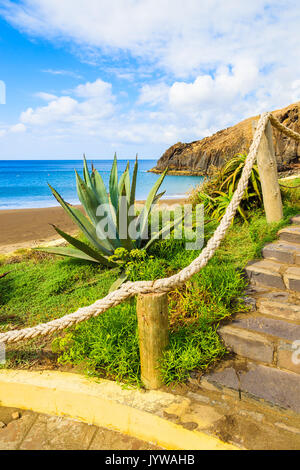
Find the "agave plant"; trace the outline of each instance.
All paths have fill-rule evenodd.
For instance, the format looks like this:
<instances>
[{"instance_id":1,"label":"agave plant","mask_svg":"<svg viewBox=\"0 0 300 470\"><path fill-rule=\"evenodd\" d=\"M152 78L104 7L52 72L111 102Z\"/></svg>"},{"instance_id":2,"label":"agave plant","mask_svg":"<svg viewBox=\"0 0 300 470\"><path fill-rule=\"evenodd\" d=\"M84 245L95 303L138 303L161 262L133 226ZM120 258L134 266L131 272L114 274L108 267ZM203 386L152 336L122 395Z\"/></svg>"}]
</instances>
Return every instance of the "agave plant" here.
<instances>
[{"instance_id":1,"label":"agave plant","mask_svg":"<svg viewBox=\"0 0 300 470\"><path fill-rule=\"evenodd\" d=\"M221 191L214 191L217 195L217 197L215 197L214 202L216 207L213 212L211 217L215 219L219 222L221 220L225 213L232 199L234 193L233 192L231 186L228 191L228 193ZM238 206L237 210L241 217L243 218L246 223L247 221L247 217L244 210L243 210L241 206Z\"/></svg>"},{"instance_id":2,"label":"agave plant","mask_svg":"<svg viewBox=\"0 0 300 470\"><path fill-rule=\"evenodd\" d=\"M84 155L83 174L83 180L75 169L78 197L85 211L86 215L79 209L67 203L53 187L48 185L56 199L79 228L87 242L82 241L64 232L55 225L53 227L72 247L39 248L39 251L85 260L111 267L119 265L114 255L117 249L123 248L129 252L139 249L146 250L151 246L153 242L175 227L181 218L169 223L148 240L148 221L153 207L166 192L157 193L166 175L167 169L159 178L152 188L140 213L137 212L134 206L138 168L138 161L136 157L132 179L130 182L129 161L123 175L118 179L117 159L115 155L110 175L108 192L100 174L92 165L91 173ZM133 220L138 228L138 235L135 239L131 239L128 228ZM121 220L126 219L126 232L121 231ZM108 230L104 230L104 224Z\"/></svg>"},{"instance_id":3,"label":"agave plant","mask_svg":"<svg viewBox=\"0 0 300 470\"><path fill-rule=\"evenodd\" d=\"M245 154L238 154L228 161L224 166L221 172L222 178L222 182L220 186L220 190L225 189L229 191L231 188L232 192L235 190L241 176L246 161L247 155ZM260 180L258 168L257 164L254 164L252 170L250 178L249 183L244 196L244 200L250 199L255 196L261 203L262 201L262 193Z\"/></svg>"},{"instance_id":4,"label":"agave plant","mask_svg":"<svg viewBox=\"0 0 300 470\"><path fill-rule=\"evenodd\" d=\"M207 214L209 214L218 221L222 218L232 198L237 186L243 170L247 156L246 154L238 154L227 162L223 168L217 170L209 180L203 184L197 196L197 202L203 203ZM262 204L262 192L258 169L257 165L254 165L251 174L248 185L238 210L239 215L247 222L247 211L254 206L258 206Z\"/></svg>"}]
</instances>

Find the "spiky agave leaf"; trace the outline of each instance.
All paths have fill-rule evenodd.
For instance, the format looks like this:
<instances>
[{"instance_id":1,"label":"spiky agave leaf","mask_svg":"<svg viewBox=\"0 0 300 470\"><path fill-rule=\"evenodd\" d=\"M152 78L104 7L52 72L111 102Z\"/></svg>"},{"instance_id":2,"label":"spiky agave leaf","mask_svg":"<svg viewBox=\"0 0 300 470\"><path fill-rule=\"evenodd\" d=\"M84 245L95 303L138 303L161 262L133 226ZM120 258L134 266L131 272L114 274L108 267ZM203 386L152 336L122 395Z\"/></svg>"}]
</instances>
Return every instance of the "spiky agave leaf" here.
<instances>
[{"instance_id":1,"label":"spiky agave leaf","mask_svg":"<svg viewBox=\"0 0 300 470\"><path fill-rule=\"evenodd\" d=\"M99 215L99 211L98 210L99 206L98 201L93 191L94 190L89 189L76 171L77 190L79 198L86 212L92 221L95 227L97 227L97 233L98 237L108 250L113 253L116 248L120 246L119 240L117 236L117 230L110 213L109 212L110 209L109 204L106 208L108 212L104 211L103 215ZM112 235L108 237L108 234L103 232L101 223L104 219L107 223L108 227L108 232Z\"/></svg>"},{"instance_id":2,"label":"spiky agave leaf","mask_svg":"<svg viewBox=\"0 0 300 470\"><path fill-rule=\"evenodd\" d=\"M139 237L137 241L137 246L140 248L143 242L143 238L145 234L146 227L148 222L148 218L155 198L160 187L168 171L168 167L163 173L161 176L154 185L149 194L146 201L144 206L138 218L138 224L140 228L140 233Z\"/></svg>"},{"instance_id":3,"label":"spiky agave leaf","mask_svg":"<svg viewBox=\"0 0 300 470\"><path fill-rule=\"evenodd\" d=\"M109 199L107 191L105 185L101 176L97 169L93 172L94 178L94 182L93 186L95 194L100 205L101 204L109 204Z\"/></svg>"},{"instance_id":4,"label":"spiky agave leaf","mask_svg":"<svg viewBox=\"0 0 300 470\"><path fill-rule=\"evenodd\" d=\"M120 288L123 283L128 279L128 275L125 270L123 270L118 278L111 286L109 290L109 294L110 293Z\"/></svg>"},{"instance_id":5,"label":"spiky agave leaf","mask_svg":"<svg viewBox=\"0 0 300 470\"><path fill-rule=\"evenodd\" d=\"M136 159L133 173L131 186L130 197L130 206L133 206L135 202L136 188L137 177L138 169L138 157L136 154Z\"/></svg>"},{"instance_id":6,"label":"spiky agave leaf","mask_svg":"<svg viewBox=\"0 0 300 470\"><path fill-rule=\"evenodd\" d=\"M59 255L61 256L74 258L91 262L97 263L99 264L98 260L91 257L85 253L79 250L74 248L64 247L51 247L47 248L38 248L35 250L52 254Z\"/></svg>"},{"instance_id":7,"label":"spiky agave leaf","mask_svg":"<svg viewBox=\"0 0 300 470\"><path fill-rule=\"evenodd\" d=\"M138 156L136 156L136 158L132 179L130 193L130 200L129 207L131 212L128 216L128 223L129 225L135 220L137 216L135 210L135 205L136 185L137 181L138 165Z\"/></svg>"},{"instance_id":8,"label":"spiky agave leaf","mask_svg":"<svg viewBox=\"0 0 300 470\"><path fill-rule=\"evenodd\" d=\"M131 192L130 175L130 171L129 173L130 165L128 161L127 167L125 173L124 185L127 199L128 203L129 206L130 204L131 196Z\"/></svg>"},{"instance_id":9,"label":"spiky agave leaf","mask_svg":"<svg viewBox=\"0 0 300 470\"><path fill-rule=\"evenodd\" d=\"M167 191L164 191L162 192L155 196L155 197L153 201L153 205L157 204L162 197L163 197L166 192Z\"/></svg>"},{"instance_id":10,"label":"spiky agave leaf","mask_svg":"<svg viewBox=\"0 0 300 470\"><path fill-rule=\"evenodd\" d=\"M129 251L135 248L135 244L130 238L128 232L130 220L129 219L129 205L126 192L125 182L124 181L122 192L119 196L118 208L117 217L117 231L120 242L122 248L124 248ZM124 220L126 225L126 234L120 233L122 226L121 228L120 224L124 225Z\"/></svg>"},{"instance_id":11,"label":"spiky agave leaf","mask_svg":"<svg viewBox=\"0 0 300 470\"><path fill-rule=\"evenodd\" d=\"M119 195L123 193L125 188L125 194L129 204L130 200L130 183L129 166L129 162L128 162L125 170L121 176L118 186L118 191Z\"/></svg>"},{"instance_id":12,"label":"spiky agave leaf","mask_svg":"<svg viewBox=\"0 0 300 470\"><path fill-rule=\"evenodd\" d=\"M113 163L110 175L109 186L109 193L112 205L115 211L115 213L117 213L118 207L118 200L119 196L118 185L118 175L117 162L117 158L116 154L115 154Z\"/></svg>"},{"instance_id":13,"label":"spiky agave leaf","mask_svg":"<svg viewBox=\"0 0 300 470\"><path fill-rule=\"evenodd\" d=\"M56 232L64 238L69 244L73 246L77 249L83 252L87 255L96 260L105 266L111 267L115 265L115 264L108 260L108 258L104 256L98 251L98 252L93 249L86 244L66 233L54 225L52 225Z\"/></svg>"},{"instance_id":14,"label":"spiky agave leaf","mask_svg":"<svg viewBox=\"0 0 300 470\"><path fill-rule=\"evenodd\" d=\"M85 153L83 157L84 161L84 167L83 171L84 177L85 182L90 189L92 189L93 186L91 176L89 172L88 166L87 163Z\"/></svg>"},{"instance_id":15,"label":"spiky agave leaf","mask_svg":"<svg viewBox=\"0 0 300 470\"><path fill-rule=\"evenodd\" d=\"M95 195L99 203L99 205L105 205L107 208L107 216L109 219L109 223L111 227L117 226L116 225L116 215L115 210L112 206L111 202L104 183L102 178L100 174L97 170L94 170L93 174L94 176L93 187Z\"/></svg>"},{"instance_id":16,"label":"spiky agave leaf","mask_svg":"<svg viewBox=\"0 0 300 470\"><path fill-rule=\"evenodd\" d=\"M99 204L97 198L94 193L94 191L90 188L88 186L82 179L75 169L76 179L77 193L80 201L85 210L85 211L95 226L97 223L97 217L96 215Z\"/></svg>"},{"instance_id":17,"label":"spiky agave leaf","mask_svg":"<svg viewBox=\"0 0 300 470\"><path fill-rule=\"evenodd\" d=\"M104 244L99 242L97 235L96 230L92 223L82 213L78 208L72 207L66 202L64 200L57 191L48 184L53 194L56 199L60 204L68 215L69 215L79 228L81 231L92 244L95 248L102 251L106 254L111 254L111 248L108 249Z\"/></svg>"}]
</instances>

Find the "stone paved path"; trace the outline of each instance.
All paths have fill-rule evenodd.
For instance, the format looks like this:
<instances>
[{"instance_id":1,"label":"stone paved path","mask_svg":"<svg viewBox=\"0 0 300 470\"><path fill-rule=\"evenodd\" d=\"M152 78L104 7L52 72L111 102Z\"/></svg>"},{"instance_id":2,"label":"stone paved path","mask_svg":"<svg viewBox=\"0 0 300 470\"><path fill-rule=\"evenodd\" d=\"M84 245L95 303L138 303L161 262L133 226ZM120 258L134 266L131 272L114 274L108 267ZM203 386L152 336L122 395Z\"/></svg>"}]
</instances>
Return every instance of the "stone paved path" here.
<instances>
[{"instance_id":1,"label":"stone paved path","mask_svg":"<svg viewBox=\"0 0 300 470\"><path fill-rule=\"evenodd\" d=\"M162 449L152 444L122 434L118 432L95 426L83 423L70 419L40 414L30 411L25 411L8 408L0 407L0 450L153 450ZM15 411L20 413L20 419L13 420L12 415Z\"/></svg>"}]
</instances>

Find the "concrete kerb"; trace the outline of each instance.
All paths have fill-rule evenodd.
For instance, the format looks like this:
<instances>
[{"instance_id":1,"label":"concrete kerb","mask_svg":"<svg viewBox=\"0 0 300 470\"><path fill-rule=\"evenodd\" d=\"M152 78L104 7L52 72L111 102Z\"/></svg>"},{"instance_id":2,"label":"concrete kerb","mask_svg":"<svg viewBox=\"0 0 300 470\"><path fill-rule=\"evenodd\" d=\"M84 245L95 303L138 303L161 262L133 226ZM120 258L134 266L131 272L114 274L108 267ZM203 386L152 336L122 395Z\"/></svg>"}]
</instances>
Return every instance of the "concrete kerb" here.
<instances>
[{"instance_id":1,"label":"concrete kerb","mask_svg":"<svg viewBox=\"0 0 300 470\"><path fill-rule=\"evenodd\" d=\"M15 407L51 415L69 417L87 423L112 429L139 439L153 443L169 450L239 450L234 446L223 442L215 437L203 432L188 430L164 417L164 411L175 405L187 407L186 398L161 391L144 391L133 389L127 389L112 381L90 379L77 374L53 371L34 371L0 370L0 405L8 407Z\"/></svg>"}]
</instances>

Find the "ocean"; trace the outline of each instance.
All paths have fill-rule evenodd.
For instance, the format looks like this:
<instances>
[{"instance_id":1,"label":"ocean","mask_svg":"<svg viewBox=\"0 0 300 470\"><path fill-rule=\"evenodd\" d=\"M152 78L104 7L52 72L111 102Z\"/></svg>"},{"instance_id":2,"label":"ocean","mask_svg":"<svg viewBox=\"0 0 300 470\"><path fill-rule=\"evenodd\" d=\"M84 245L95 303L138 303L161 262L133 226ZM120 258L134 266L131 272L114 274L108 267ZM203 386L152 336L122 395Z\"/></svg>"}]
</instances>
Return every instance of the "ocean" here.
<instances>
[{"instance_id":1,"label":"ocean","mask_svg":"<svg viewBox=\"0 0 300 470\"><path fill-rule=\"evenodd\" d=\"M47 183L54 187L66 201L72 204L78 204L79 202L76 191L75 176L74 168L82 175L83 160L18 160L12 161L0 160L0 210L29 208L52 207L59 205L50 190ZM167 175L160 190L167 190L164 198L169 199L183 197L204 179L203 177L193 176L179 176ZM157 160L139 160L139 168L137 180L136 200L144 200L160 175L146 172L155 166ZM100 173L107 188L112 164L112 159L108 160L93 160L94 166ZM128 160L118 160L118 166L119 176L125 170ZM132 174L134 166L134 160L129 160Z\"/></svg>"}]
</instances>

